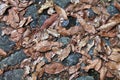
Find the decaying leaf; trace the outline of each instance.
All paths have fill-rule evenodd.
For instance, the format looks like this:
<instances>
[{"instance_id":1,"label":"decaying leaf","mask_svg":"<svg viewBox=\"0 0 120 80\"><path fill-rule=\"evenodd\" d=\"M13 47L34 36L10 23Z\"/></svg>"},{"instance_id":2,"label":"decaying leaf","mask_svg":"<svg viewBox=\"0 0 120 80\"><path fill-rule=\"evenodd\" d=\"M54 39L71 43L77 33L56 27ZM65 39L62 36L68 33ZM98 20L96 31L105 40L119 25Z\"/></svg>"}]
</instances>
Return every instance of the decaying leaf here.
<instances>
[{"instance_id":1,"label":"decaying leaf","mask_svg":"<svg viewBox=\"0 0 120 80\"><path fill-rule=\"evenodd\" d=\"M61 72L65 70L67 68L60 63L54 62L53 63L45 65L45 72L51 74L56 74Z\"/></svg>"},{"instance_id":2,"label":"decaying leaf","mask_svg":"<svg viewBox=\"0 0 120 80\"><path fill-rule=\"evenodd\" d=\"M10 6L4 3L0 3L0 15L3 15L6 10L6 9Z\"/></svg>"},{"instance_id":3,"label":"decaying leaf","mask_svg":"<svg viewBox=\"0 0 120 80\"><path fill-rule=\"evenodd\" d=\"M71 66L69 69L69 74L72 74L76 72L80 69L80 64L75 65L77 66Z\"/></svg>"},{"instance_id":4,"label":"decaying leaf","mask_svg":"<svg viewBox=\"0 0 120 80\"><path fill-rule=\"evenodd\" d=\"M42 13L43 11L44 10L50 7L53 7L53 1L51 0L46 0L46 1L41 7L38 11L38 13Z\"/></svg>"},{"instance_id":5,"label":"decaying leaf","mask_svg":"<svg viewBox=\"0 0 120 80\"><path fill-rule=\"evenodd\" d=\"M55 4L54 6L56 11L59 15L65 19L69 19L67 17L67 15L64 9L63 9L57 5Z\"/></svg>"},{"instance_id":6,"label":"decaying leaf","mask_svg":"<svg viewBox=\"0 0 120 80\"><path fill-rule=\"evenodd\" d=\"M51 18L49 18L45 21L41 27L41 29L45 29L49 27L53 22L57 20L58 14L54 14L49 17Z\"/></svg>"},{"instance_id":7,"label":"decaying leaf","mask_svg":"<svg viewBox=\"0 0 120 80\"><path fill-rule=\"evenodd\" d=\"M0 49L0 56L6 56L8 54L2 49Z\"/></svg>"},{"instance_id":8,"label":"decaying leaf","mask_svg":"<svg viewBox=\"0 0 120 80\"><path fill-rule=\"evenodd\" d=\"M108 22L108 23L99 27L98 30L107 30L108 31L114 27L116 27L114 26L120 23L120 15L118 14L114 15Z\"/></svg>"},{"instance_id":9,"label":"decaying leaf","mask_svg":"<svg viewBox=\"0 0 120 80\"><path fill-rule=\"evenodd\" d=\"M89 37L88 36L84 38L78 42L79 51L80 51L82 47L83 47L87 44Z\"/></svg>"},{"instance_id":10,"label":"decaying leaf","mask_svg":"<svg viewBox=\"0 0 120 80\"><path fill-rule=\"evenodd\" d=\"M100 70L100 80L104 80L107 72L107 68L103 66Z\"/></svg>"},{"instance_id":11,"label":"decaying leaf","mask_svg":"<svg viewBox=\"0 0 120 80\"><path fill-rule=\"evenodd\" d=\"M86 32L87 31L89 33L93 33L94 35L96 31L94 27L95 26L89 25L88 25L84 19L78 15L76 15L78 19L78 20Z\"/></svg>"},{"instance_id":12,"label":"decaying leaf","mask_svg":"<svg viewBox=\"0 0 120 80\"><path fill-rule=\"evenodd\" d=\"M52 29L48 28L50 29L47 29L47 32L53 36L55 37L59 37L60 35L56 30Z\"/></svg>"},{"instance_id":13,"label":"decaying leaf","mask_svg":"<svg viewBox=\"0 0 120 80\"><path fill-rule=\"evenodd\" d=\"M70 45L66 45L68 46L60 52L62 53L60 53L58 58L62 61L68 56L71 50L71 46Z\"/></svg>"}]
</instances>

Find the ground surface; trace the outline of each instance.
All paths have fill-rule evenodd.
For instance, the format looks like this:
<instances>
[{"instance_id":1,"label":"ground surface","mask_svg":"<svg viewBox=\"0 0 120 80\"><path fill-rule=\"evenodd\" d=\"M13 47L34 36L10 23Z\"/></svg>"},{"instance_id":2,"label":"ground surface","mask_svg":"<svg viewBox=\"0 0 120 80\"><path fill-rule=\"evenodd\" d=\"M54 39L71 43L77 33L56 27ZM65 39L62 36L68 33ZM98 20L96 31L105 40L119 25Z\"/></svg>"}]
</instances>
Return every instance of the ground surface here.
<instances>
[{"instance_id":1,"label":"ground surface","mask_svg":"<svg viewBox=\"0 0 120 80\"><path fill-rule=\"evenodd\" d=\"M0 3L0 80L120 80L120 22L120 0L1 0Z\"/></svg>"}]
</instances>

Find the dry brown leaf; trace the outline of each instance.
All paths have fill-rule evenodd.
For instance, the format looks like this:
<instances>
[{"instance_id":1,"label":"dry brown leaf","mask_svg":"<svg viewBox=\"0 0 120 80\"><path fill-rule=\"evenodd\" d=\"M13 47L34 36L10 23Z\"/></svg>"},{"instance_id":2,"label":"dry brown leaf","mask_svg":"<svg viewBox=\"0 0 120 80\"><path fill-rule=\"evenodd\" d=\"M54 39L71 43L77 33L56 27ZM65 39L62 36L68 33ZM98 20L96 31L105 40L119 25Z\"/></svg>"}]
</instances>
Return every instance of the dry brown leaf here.
<instances>
[{"instance_id":1,"label":"dry brown leaf","mask_svg":"<svg viewBox=\"0 0 120 80\"><path fill-rule=\"evenodd\" d=\"M115 0L114 2L114 6L119 10L120 10L120 3Z\"/></svg>"},{"instance_id":2,"label":"dry brown leaf","mask_svg":"<svg viewBox=\"0 0 120 80\"><path fill-rule=\"evenodd\" d=\"M42 41L38 43L34 46L34 50L42 52L44 52L48 51L52 49L52 47L61 47L63 45L61 43L57 42L51 42L53 41L50 42L46 40L47 41L43 40L45 41Z\"/></svg>"},{"instance_id":3,"label":"dry brown leaf","mask_svg":"<svg viewBox=\"0 0 120 80\"><path fill-rule=\"evenodd\" d=\"M51 28L47 29L47 32L53 36L55 37L59 37L61 35L54 29L49 29Z\"/></svg>"},{"instance_id":4,"label":"dry brown leaf","mask_svg":"<svg viewBox=\"0 0 120 80\"><path fill-rule=\"evenodd\" d=\"M58 14L65 19L68 19L67 15L64 9L63 9L59 6L55 4L54 5L55 9Z\"/></svg>"},{"instance_id":5,"label":"dry brown leaf","mask_svg":"<svg viewBox=\"0 0 120 80\"><path fill-rule=\"evenodd\" d=\"M120 23L120 15L118 14L117 14L115 15L110 19L109 19L108 23L103 25L98 28L98 30L101 30L106 31L107 30L108 31L114 27L116 27L114 26Z\"/></svg>"},{"instance_id":6,"label":"dry brown leaf","mask_svg":"<svg viewBox=\"0 0 120 80\"><path fill-rule=\"evenodd\" d=\"M58 14L54 14L49 17L51 18L49 18L45 21L41 27L42 30L48 28L53 22L57 20Z\"/></svg>"},{"instance_id":7,"label":"dry brown leaf","mask_svg":"<svg viewBox=\"0 0 120 80\"><path fill-rule=\"evenodd\" d=\"M9 6L9 5L2 3L0 3L0 15L3 15L6 10Z\"/></svg>"},{"instance_id":8,"label":"dry brown leaf","mask_svg":"<svg viewBox=\"0 0 120 80\"><path fill-rule=\"evenodd\" d=\"M0 69L0 75L2 75L3 74L3 70Z\"/></svg>"},{"instance_id":9,"label":"dry brown leaf","mask_svg":"<svg viewBox=\"0 0 120 80\"><path fill-rule=\"evenodd\" d=\"M46 1L41 7L38 11L38 13L42 13L43 11L44 10L50 7L53 7L53 1L51 0L46 0Z\"/></svg>"},{"instance_id":10,"label":"dry brown leaf","mask_svg":"<svg viewBox=\"0 0 120 80\"><path fill-rule=\"evenodd\" d=\"M77 43L78 45L79 51L81 51L81 48L85 46L87 43L89 39L89 37L87 36L81 40Z\"/></svg>"},{"instance_id":11,"label":"dry brown leaf","mask_svg":"<svg viewBox=\"0 0 120 80\"><path fill-rule=\"evenodd\" d=\"M107 71L106 76L109 77L114 77L112 73L109 71Z\"/></svg>"},{"instance_id":12,"label":"dry brown leaf","mask_svg":"<svg viewBox=\"0 0 120 80\"><path fill-rule=\"evenodd\" d=\"M45 54L46 59L47 57L48 62L51 62L51 59L56 55L52 52L48 52L46 53Z\"/></svg>"},{"instance_id":13,"label":"dry brown leaf","mask_svg":"<svg viewBox=\"0 0 120 80\"><path fill-rule=\"evenodd\" d=\"M89 33L93 33L94 35L96 31L94 27L94 26L87 24L85 20L81 17L78 15L75 16L79 19L78 20L82 26L84 30L88 32Z\"/></svg>"},{"instance_id":14,"label":"dry brown leaf","mask_svg":"<svg viewBox=\"0 0 120 80\"><path fill-rule=\"evenodd\" d=\"M112 52L110 56L108 56L109 59L115 61L116 62L120 62L120 53L116 52Z\"/></svg>"},{"instance_id":15,"label":"dry brown leaf","mask_svg":"<svg viewBox=\"0 0 120 80\"><path fill-rule=\"evenodd\" d=\"M64 49L62 51L59 55L58 58L62 61L68 56L71 50L71 46L70 45L66 45L68 46Z\"/></svg>"},{"instance_id":16,"label":"dry brown leaf","mask_svg":"<svg viewBox=\"0 0 120 80\"><path fill-rule=\"evenodd\" d=\"M80 69L80 64L77 64L77 65L69 67L69 74L72 74L76 72Z\"/></svg>"},{"instance_id":17,"label":"dry brown leaf","mask_svg":"<svg viewBox=\"0 0 120 80\"><path fill-rule=\"evenodd\" d=\"M90 69L96 68L94 67L98 64L99 60L100 59L96 59L92 61L90 60L88 60L88 64L89 62L90 64L82 68L85 69L87 71Z\"/></svg>"},{"instance_id":18,"label":"dry brown leaf","mask_svg":"<svg viewBox=\"0 0 120 80\"><path fill-rule=\"evenodd\" d=\"M78 77L78 76L80 72L75 72L77 73L72 74L69 79L69 80L73 80L73 78Z\"/></svg>"},{"instance_id":19,"label":"dry brown leaf","mask_svg":"<svg viewBox=\"0 0 120 80\"><path fill-rule=\"evenodd\" d=\"M107 68L103 66L100 70L100 80L105 80L105 77L107 72Z\"/></svg>"},{"instance_id":20,"label":"dry brown leaf","mask_svg":"<svg viewBox=\"0 0 120 80\"><path fill-rule=\"evenodd\" d=\"M22 18L24 19L20 21L19 26L19 27L23 27L24 23L25 24L27 20L27 18Z\"/></svg>"},{"instance_id":21,"label":"dry brown leaf","mask_svg":"<svg viewBox=\"0 0 120 80\"><path fill-rule=\"evenodd\" d=\"M96 71L100 70L100 69L102 65L102 60L99 59L99 61L95 67L95 69Z\"/></svg>"},{"instance_id":22,"label":"dry brown leaf","mask_svg":"<svg viewBox=\"0 0 120 80\"><path fill-rule=\"evenodd\" d=\"M104 31L100 31L98 34L103 37L113 37L117 36L118 32L114 29L108 32Z\"/></svg>"},{"instance_id":23,"label":"dry brown leaf","mask_svg":"<svg viewBox=\"0 0 120 80\"><path fill-rule=\"evenodd\" d=\"M46 64L45 67L45 72L51 74L57 74L65 70L67 68L60 63L54 62L50 64Z\"/></svg>"},{"instance_id":24,"label":"dry brown leaf","mask_svg":"<svg viewBox=\"0 0 120 80\"><path fill-rule=\"evenodd\" d=\"M18 31L17 30L13 30L11 33L10 38L12 41L18 42L22 36L22 34L18 33Z\"/></svg>"},{"instance_id":25,"label":"dry brown leaf","mask_svg":"<svg viewBox=\"0 0 120 80\"><path fill-rule=\"evenodd\" d=\"M6 56L8 54L2 49L0 49L0 56Z\"/></svg>"}]
</instances>

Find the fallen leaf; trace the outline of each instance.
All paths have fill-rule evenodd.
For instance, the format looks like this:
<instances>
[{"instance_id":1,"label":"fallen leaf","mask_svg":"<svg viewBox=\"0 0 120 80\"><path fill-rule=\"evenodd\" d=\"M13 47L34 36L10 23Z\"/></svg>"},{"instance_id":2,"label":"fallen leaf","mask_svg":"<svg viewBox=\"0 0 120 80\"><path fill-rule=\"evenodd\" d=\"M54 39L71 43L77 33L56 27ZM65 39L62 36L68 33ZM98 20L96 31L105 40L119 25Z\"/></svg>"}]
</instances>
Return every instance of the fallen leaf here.
<instances>
[{"instance_id":1,"label":"fallen leaf","mask_svg":"<svg viewBox=\"0 0 120 80\"><path fill-rule=\"evenodd\" d=\"M55 37L59 37L61 35L54 29L49 29L51 28L47 29L47 32L53 36Z\"/></svg>"},{"instance_id":2,"label":"fallen leaf","mask_svg":"<svg viewBox=\"0 0 120 80\"><path fill-rule=\"evenodd\" d=\"M2 49L0 49L0 56L6 56L8 54Z\"/></svg>"},{"instance_id":3,"label":"fallen leaf","mask_svg":"<svg viewBox=\"0 0 120 80\"><path fill-rule=\"evenodd\" d=\"M45 67L45 72L51 74L57 74L65 70L67 68L60 63L54 62L50 64L46 64Z\"/></svg>"},{"instance_id":4,"label":"fallen leaf","mask_svg":"<svg viewBox=\"0 0 120 80\"><path fill-rule=\"evenodd\" d=\"M54 4L55 9L58 14L65 19L68 19L67 15L65 11L65 10L58 6L59 5Z\"/></svg>"},{"instance_id":5,"label":"fallen leaf","mask_svg":"<svg viewBox=\"0 0 120 80\"><path fill-rule=\"evenodd\" d=\"M53 22L57 20L58 14L54 14L49 17L51 18L49 18L45 21L41 27L41 30L48 28Z\"/></svg>"},{"instance_id":6,"label":"fallen leaf","mask_svg":"<svg viewBox=\"0 0 120 80\"><path fill-rule=\"evenodd\" d=\"M71 46L70 45L66 45L68 46L62 50L62 51L58 56L58 58L62 61L68 56L71 50Z\"/></svg>"},{"instance_id":7,"label":"fallen leaf","mask_svg":"<svg viewBox=\"0 0 120 80\"><path fill-rule=\"evenodd\" d=\"M77 65L69 67L69 74L72 74L76 72L80 69L80 64L77 64Z\"/></svg>"},{"instance_id":8,"label":"fallen leaf","mask_svg":"<svg viewBox=\"0 0 120 80\"><path fill-rule=\"evenodd\" d=\"M100 70L100 80L105 80L105 77L107 72L107 68L103 66Z\"/></svg>"},{"instance_id":9,"label":"fallen leaf","mask_svg":"<svg viewBox=\"0 0 120 80\"><path fill-rule=\"evenodd\" d=\"M81 17L78 15L75 16L77 17L79 22L83 28L83 29L89 33L91 33L95 34L96 30L95 30L94 26L87 24L85 20Z\"/></svg>"},{"instance_id":10,"label":"fallen leaf","mask_svg":"<svg viewBox=\"0 0 120 80\"><path fill-rule=\"evenodd\" d=\"M8 7L10 6L4 3L1 3L0 6L0 15L3 15Z\"/></svg>"}]
</instances>

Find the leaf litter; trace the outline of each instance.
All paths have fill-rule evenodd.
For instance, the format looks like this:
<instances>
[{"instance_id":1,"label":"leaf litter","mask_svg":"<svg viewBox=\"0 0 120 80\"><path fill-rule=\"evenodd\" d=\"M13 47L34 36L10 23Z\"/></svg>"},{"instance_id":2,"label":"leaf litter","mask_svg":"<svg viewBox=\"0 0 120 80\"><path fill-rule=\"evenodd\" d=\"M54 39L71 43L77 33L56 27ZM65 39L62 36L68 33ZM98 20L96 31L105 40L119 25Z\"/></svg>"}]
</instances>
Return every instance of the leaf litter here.
<instances>
[{"instance_id":1,"label":"leaf litter","mask_svg":"<svg viewBox=\"0 0 120 80\"><path fill-rule=\"evenodd\" d=\"M111 16L111 15L107 9L106 6L111 6L111 3L116 9L120 10L120 7L119 0L107 1L109 0L71 0L69 4L66 8L63 8L52 0L45 0L42 5L41 3L40 5L41 1L37 4L32 1L24 0L18 1L20 0L4 0L0 1L0 22L5 22L7 26L5 27L0 28L2 31L1 37L6 35L9 36L9 39L15 42L16 46L14 49L17 50L22 48L24 52L28 57L21 62L20 67L21 68L23 68L25 72L23 77L29 80L37 80L37 79L41 80L46 74L52 77L52 75L60 75L64 74L61 72L68 72L68 76L65 76L67 80L71 80L81 76L84 75L88 75L89 70L93 69L97 71L100 75L97 80L104 80L108 77L112 77L119 80L120 78L120 40L119 42L120 36L119 38L120 32L119 26L120 20L120 14L118 13ZM41 15L42 14L46 14L50 16L43 22L42 26L36 25L36 27L31 29L30 24L35 19L31 16L25 17L24 15L27 10L27 6L34 5L38 5L38 10L37 14ZM9 56L10 55L1 48L0 49L0 59L4 58ZM61 42L58 40L63 37L65 37L70 38L69 43L65 45ZM71 53L72 55L73 56L79 54L82 56L77 58L74 59L76 64L75 65L69 62L70 61L72 60ZM70 21L66 23L65 20L70 20L69 17L76 18L75 24L74 26ZM71 66L67 66L63 64L63 63L66 58L69 61L66 63L71 64ZM3 75L5 71L10 70L8 69L0 69L0 75ZM70 28L67 28L63 26L62 27L61 21L66 25L71 25L73 26L66 26ZM63 76L60 76L61 80L63 79ZM108 41L104 41L105 38ZM85 64L82 67L81 64ZM84 72L80 71L84 69ZM47 13L44 12L47 11ZM98 4L96 5L93 4Z\"/></svg>"}]
</instances>

